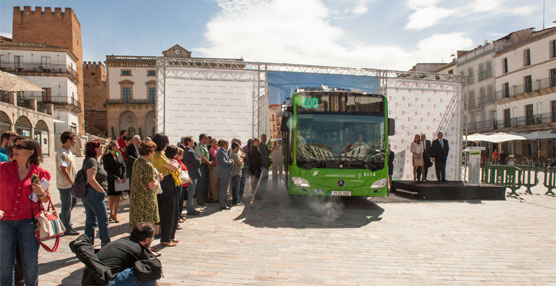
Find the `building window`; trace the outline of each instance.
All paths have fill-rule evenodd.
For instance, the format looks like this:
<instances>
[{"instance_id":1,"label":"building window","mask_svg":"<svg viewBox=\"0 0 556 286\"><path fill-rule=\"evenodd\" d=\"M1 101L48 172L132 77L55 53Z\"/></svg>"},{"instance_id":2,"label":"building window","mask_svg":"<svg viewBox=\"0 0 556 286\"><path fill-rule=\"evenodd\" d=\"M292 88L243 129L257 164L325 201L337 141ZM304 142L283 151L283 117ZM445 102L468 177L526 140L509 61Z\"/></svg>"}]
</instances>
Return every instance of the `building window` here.
<instances>
[{"instance_id":1,"label":"building window","mask_svg":"<svg viewBox=\"0 0 556 286\"><path fill-rule=\"evenodd\" d=\"M535 124L534 120L533 109L533 104L530 104L525 106L526 123L527 125L531 125Z\"/></svg>"},{"instance_id":2,"label":"building window","mask_svg":"<svg viewBox=\"0 0 556 286\"><path fill-rule=\"evenodd\" d=\"M479 65L479 69L478 80L481 81L486 78L485 67L484 63L480 63Z\"/></svg>"},{"instance_id":3,"label":"building window","mask_svg":"<svg viewBox=\"0 0 556 286\"><path fill-rule=\"evenodd\" d=\"M50 68L49 63L49 58L44 56L42 56L41 59L41 63L40 68L43 69L48 69Z\"/></svg>"},{"instance_id":4,"label":"building window","mask_svg":"<svg viewBox=\"0 0 556 286\"><path fill-rule=\"evenodd\" d=\"M469 105L468 109L474 109L475 107L475 97L474 90L470 90L469 92L468 105Z\"/></svg>"},{"instance_id":5,"label":"building window","mask_svg":"<svg viewBox=\"0 0 556 286\"><path fill-rule=\"evenodd\" d=\"M504 127L506 128L511 127L511 120L510 113L510 109L504 109Z\"/></svg>"},{"instance_id":6,"label":"building window","mask_svg":"<svg viewBox=\"0 0 556 286\"><path fill-rule=\"evenodd\" d=\"M551 40L549 44L550 44L550 58L555 58L556 56L556 40Z\"/></svg>"},{"instance_id":7,"label":"building window","mask_svg":"<svg viewBox=\"0 0 556 286\"><path fill-rule=\"evenodd\" d=\"M502 66L503 64L503 73L508 73L508 58L504 58L503 61Z\"/></svg>"},{"instance_id":8,"label":"building window","mask_svg":"<svg viewBox=\"0 0 556 286\"><path fill-rule=\"evenodd\" d=\"M469 68L468 69L469 79L469 83L474 83L474 72L472 67L471 67Z\"/></svg>"},{"instance_id":9,"label":"building window","mask_svg":"<svg viewBox=\"0 0 556 286\"><path fill-rule=\"evenodd\" d=\"M531 60L530 49L526 49L526 51L525 49L523 53L524 55L524 66L528 66L531 65Z\"/></svg>"},{"instance_id":10,"label":"building window","mask_svg":"<svg viewBox=\"0 0 556 286\"><path fill-rule=\"evenodd\" d=\"M508 98L510 96L509 83L507 82L505 83L503 83L502 90L503 98Z\"/></svg>"},{"instance_id":11,"label":"building window","mask_svg":"<svg viewBox=\"0 0 556 286\"><path fill-rule=\"evenodd\" d=\"M122 69L121 72L121 76L131 76L132 74L131 75L131 70L126 70Z\"/></svg>"},{"instance_id":12,"label":"building window","mask_svg":"<svg viewBox=\"0 0 556 286\"><path fill-rule=\"evenodd\" d=\"M148 70L147 72L147 76L156 76L156 70Z\"/></svg>"},{"instance_id":13,"label":"building window","mask_svg":"<svg viewBox=\"0 0 556 286\"><path fill-rule=\"evenodd\" d=\"M16 69L16 70L21 68L21 56L14 56L14 69Z\"/></svg>"},{"instance_id":14,"label":"building window","mask_svg":"<svg viewBox=\"0 0 556 286\"><path fill-rule=\"evenodd\" d=\"M556 87L556 67L555 69L551 69L549 72L550 76L550 87Z\"/></svg>"},{"instance_id":15,"label":"building window","mask_svg":"<svg viewBox=\"0 0 556 286\"><path fill-rule=\"evenodd\" d=\"M531 92L532 90L532 79L531 75L524 77L524 92Z\"/></svg>"},{"instance_id":16,"label":"building window","mask_svg":"<svg viewBox=\"0 0 556 286\"><path fill-rule=\"evenodd\" d=\"M122 90L122 95L123 103L130 103L131 101L131 88L129 87L123 87Z\"/></svg>"},{"instance_id":17,"label":"building window","mask_svg":"<svg viewBox=\"0 0 556 286\"><path fill-rule=\"evenodd\" d=\"M151 103L155 103L156 97L156 88L154 87L148 87L148 94L149 102Z\"/></svg>"},{"instance_id":18,"label":"building window","mask_svg":"<svg viewBox=\"0 0 556 286\"><path fill-rule=\"evenodd\" d=\"M492 67L492 61L490 60L486 62L486 78L491 78L493 76Z\"/></svg>"},{"instance_id":19,"label":"building window","mask_svg":"<svg viewBox=\"0 0 556 286\"><path fill-rule=\"evenodd\" d=\"M551 103L551 120L552 122L556 122L556 100L552 100Z\"/></svg>"}]
</instances>

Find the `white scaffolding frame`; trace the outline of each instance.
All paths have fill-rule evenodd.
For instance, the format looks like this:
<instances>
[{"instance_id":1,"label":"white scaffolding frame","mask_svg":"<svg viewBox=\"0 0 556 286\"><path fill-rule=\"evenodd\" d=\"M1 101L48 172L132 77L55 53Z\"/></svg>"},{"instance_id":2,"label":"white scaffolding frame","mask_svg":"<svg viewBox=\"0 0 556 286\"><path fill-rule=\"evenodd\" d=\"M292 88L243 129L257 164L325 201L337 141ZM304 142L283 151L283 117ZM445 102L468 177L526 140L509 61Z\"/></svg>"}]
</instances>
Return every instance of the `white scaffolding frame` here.
<instances>
[{"instance_id":1,"label":"white scaffolding frame","mask_svg":"<svg viewBox=\"0 0 556 286\"><path fill-rule=\"evenodd\" d=\"M245 70L257 72L257 92L253 96L253 137L258 136L263 133L268 133L269 129L268 114L268 72L296 72L343 75L378 77L380 85L379 92L387 96L387 88L455 91L455 97L459 97L461 93L461 88L454 90L454 83L464 84L464 78L460 75L402 71L362 68L340 67L313 65L305 65L281 63L255 62L243 61L235 59L189 58L158 57L156 62L158 78L158 98L155 118L159 119L158 112L163 112L163 108L157 106L164 106L165 79L168 75L166 67L195 68L195 75L190 74L190 76L207 80L234 80L234 73L206 73L198 72L198 69L217 70ZM399 81L393 81L396 86L388 86L388 78L409 80L407 82ZM157 119L157 131L164 130L165 117L162 122ZM464 113L460 111L460 117ZM461 109L461 105L456 106Z\"/></svg>"}]
</instances>

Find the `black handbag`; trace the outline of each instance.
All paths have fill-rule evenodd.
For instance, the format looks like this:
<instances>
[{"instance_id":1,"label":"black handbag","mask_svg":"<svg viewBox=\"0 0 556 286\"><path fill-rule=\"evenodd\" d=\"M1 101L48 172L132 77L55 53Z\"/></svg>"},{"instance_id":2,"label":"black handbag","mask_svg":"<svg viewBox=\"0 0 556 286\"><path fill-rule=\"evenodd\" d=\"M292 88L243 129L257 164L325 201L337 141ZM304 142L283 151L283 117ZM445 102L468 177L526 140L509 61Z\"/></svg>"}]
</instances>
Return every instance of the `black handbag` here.
<instances>
[{"instance_id":1,"label":"black handbag","mask_svg":"<svg viewBox=\"0 0 556 286\"><path fill-rule=\"evenodd\" d=\"M145 282L159 280L162 276L162 268L161 261L157 258L148 258L150 259L139 260L135 261L132 269L135 277L139 282Z\"/></svg>"}]
</instances>

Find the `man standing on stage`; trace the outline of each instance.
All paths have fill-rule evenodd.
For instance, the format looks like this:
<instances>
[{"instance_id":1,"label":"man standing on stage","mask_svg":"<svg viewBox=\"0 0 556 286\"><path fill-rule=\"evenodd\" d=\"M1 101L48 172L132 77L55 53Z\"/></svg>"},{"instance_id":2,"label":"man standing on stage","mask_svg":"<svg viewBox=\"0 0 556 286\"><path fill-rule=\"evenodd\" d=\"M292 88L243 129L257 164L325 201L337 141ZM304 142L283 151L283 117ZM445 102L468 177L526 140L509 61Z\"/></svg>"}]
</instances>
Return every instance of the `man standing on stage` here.
<instances>
[{"instance_id":1,"label":"man standing on stage","mask_svg":"<svg viewBox=\"0 0 556 286\"><path fill-rule=\"evenodd\" d=\"M421 170L419 167L417 170L417 176L418 180L422 180L423 182L427 182L428 168L432 166L431 157L431 144L430 140L426 140L426 136L425 134L421 134L420 138L423 149L424 170L424 173L422 179L421 176Z\"/></svg>"},{"instance_id":2,"label":"man standing on stage","mask_svg":"<svg viewBox=\"0 0 556 286\"><path fill-rule=\"evenodd\" d=\"M437 139L433 141L432 148L432 159L435 164L435 168L436 174L438 181L446 182L445 171L446 165L446 161L448 156L449 150L448 140L443 139L443 133L438 131Z\"/></svg>"}]
</instances>

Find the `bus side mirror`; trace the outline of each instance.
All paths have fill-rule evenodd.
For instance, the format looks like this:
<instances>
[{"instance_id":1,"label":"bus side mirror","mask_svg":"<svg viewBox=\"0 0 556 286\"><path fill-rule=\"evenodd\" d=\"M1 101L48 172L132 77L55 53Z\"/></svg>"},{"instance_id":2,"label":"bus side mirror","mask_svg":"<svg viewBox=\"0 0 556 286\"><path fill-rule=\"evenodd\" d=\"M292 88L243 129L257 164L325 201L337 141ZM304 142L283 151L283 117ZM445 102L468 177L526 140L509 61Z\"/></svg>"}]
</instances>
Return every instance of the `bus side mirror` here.
<instances>
[{"instance_id":1,"label":"bus side mirror","mask_svg":"<svg viewBox=\"0 0 556 286\"><path fill-rule=\"evenodd\" d=\"M391 136L395 135L395 119L391 118L388 118L388 136Z\"/></svg>"},{"instance_id":2,"label":"bus side mirror","mask_svg":"<svg viewBox=\"0 0 556 286\"><path fill-rule=\"evenodd\" d=\"M289 131L287 123L289 118L290 117L285 115L287 115L286 112L282 118L281 125L281 129L280 127L281 132L285 132Z\"/></svg>"}]
</instances>

